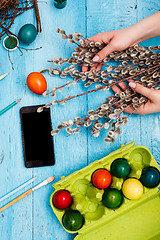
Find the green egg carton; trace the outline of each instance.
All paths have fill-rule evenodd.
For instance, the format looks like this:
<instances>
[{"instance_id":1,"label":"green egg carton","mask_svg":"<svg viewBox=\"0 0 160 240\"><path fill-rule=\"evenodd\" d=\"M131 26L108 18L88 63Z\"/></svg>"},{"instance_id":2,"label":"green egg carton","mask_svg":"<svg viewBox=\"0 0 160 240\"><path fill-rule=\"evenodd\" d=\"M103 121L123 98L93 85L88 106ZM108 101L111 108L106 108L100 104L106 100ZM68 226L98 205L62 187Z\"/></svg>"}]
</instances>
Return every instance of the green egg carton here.
<instances>
[{"instance_id":1,"label":"green egg carton","mask_svg":"<svg viewBox=\"0 0 160 240\"><path fill-rule=\"evenodd\" d=\"M131 167L131 171L128 177L131 177L139 179L144 167L152 166L159 169L158 164L147 147L143 146L135 146L135 142L132 142L127 145L123 145L117 150L111 153L107 156L90 164L86 167L73 173L66 177L61 177L61 180L52 185L55 189L50 198L50 203L54 212L65 230L70 233L77 233L66 230L62 223L62 218L66 210L60 210L55 207L52 202L52 199L55 192L61 189L65 189L69 191L73 198L73 204L71 205L71 209L76 209L84 216L85 222L81 229L77 231L78 234L75 238L75 240L146 240L160 240L160 193L158 188L160 185L154 188L148 188L144 187L144 194L137 200L130 200L124 197L122 205L116 209L109 209L102 204L102 197L104 190L101 190L94 187L91 182L91 176L94 171L100 168L104 168L110 171L111 162L118 158L126 158ZM124 179L120 179L112 176L112 182L111 187L121 190Z\"/></svg>"}]
</instances>

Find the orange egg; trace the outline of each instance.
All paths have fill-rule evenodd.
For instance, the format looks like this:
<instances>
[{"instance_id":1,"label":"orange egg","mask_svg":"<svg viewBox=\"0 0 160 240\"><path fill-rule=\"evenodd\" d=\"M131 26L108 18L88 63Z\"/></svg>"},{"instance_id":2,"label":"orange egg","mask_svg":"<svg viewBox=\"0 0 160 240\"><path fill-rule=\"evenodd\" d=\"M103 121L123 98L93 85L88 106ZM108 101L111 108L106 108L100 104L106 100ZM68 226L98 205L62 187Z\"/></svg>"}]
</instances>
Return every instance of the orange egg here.
<instances>
[{"instance_id":1,"label":"orange egg","mask_svg":"<svg viewBox=\"0 0 160 240\"><path fill-rule=\"evenodd\" d=\"M29 74L27 78L27 85L30 90L34 93L40 95L44 93L42 92L45 92L47 88L47 84L46 80L42 74L38 72L33 72Z\"/></svg>"},{"instance_id":2,"label":"orange egg","mask_svg":"<svg viewBox=\"0 0 160 240\"><path fill-rule=\"evenodd\" d=\"M100 189L104 189L108 187L111 183L112 177L111 179L111 174L105 169L97 169L97 170L93 172L91 179L93 185L96 187Z\"/></svg>"}]
</instances>

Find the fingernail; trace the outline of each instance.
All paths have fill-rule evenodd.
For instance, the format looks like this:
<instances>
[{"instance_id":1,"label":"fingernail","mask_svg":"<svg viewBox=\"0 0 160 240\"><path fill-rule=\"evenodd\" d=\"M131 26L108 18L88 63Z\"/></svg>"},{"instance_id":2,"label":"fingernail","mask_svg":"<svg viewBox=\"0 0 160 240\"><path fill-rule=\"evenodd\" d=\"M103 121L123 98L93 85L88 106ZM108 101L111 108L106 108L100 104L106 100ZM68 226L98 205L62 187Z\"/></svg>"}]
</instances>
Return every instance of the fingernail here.
<instances>
[{"instance_id":1,"label":"fingernail","mask_svg":"<svg viewBox=\"0 0 160 240\"><path fill-rule=\"evenodd\" d=\"M136 83L134 82L129 82L129 86L134 89L136 88Z\"/></svg>"},{"instance_id":2,"label":"fingernail","mask_svg":"<svg viewBox=\"0 0 160 240\"><path fill-rule=\"evenodd\" d=\"M94 55L93 61L96 62L100 60L98 59L100 59L98 55L96 55L95 57Z\"/></svg>"}]
</instances>

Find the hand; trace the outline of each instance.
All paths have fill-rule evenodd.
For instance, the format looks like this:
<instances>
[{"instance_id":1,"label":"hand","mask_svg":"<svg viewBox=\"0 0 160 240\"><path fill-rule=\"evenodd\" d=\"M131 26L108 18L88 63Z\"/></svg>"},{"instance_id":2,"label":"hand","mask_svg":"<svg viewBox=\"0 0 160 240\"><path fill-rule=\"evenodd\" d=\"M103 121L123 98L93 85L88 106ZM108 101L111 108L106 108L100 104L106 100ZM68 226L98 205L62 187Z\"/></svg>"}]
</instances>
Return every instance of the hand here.
<instances>
[{"instance_id":1,"label":"hand","mask_svg":"<svg viewBox=\"0 0 160 240\"><path fill-rule=\"evenodd\" d=\"M132 89L138 93L139 93L148 98L148 100L146 103L142 103L139 109L135 110L134 113L137 114L143 115L153 113L160 112L160 90L158 90L147 88L133 81L131 81L130 80L129 85ZM117 92L121 92L121 88L124 92L128 87L125 83L122 82L118 84L119 86L119 87L115 85L112 88L112 89L115 93ZM134 109L133 107L130 107L126 109L125 112L130 113L132 113Z\"/></svg>"},{"instance_id":2,"label":"hand","mask_svg":"<svg viewBox=\"0 0 160 240\"><path fill-rule=\"evenodd\" d=\"M105 47L99 52L94 56L93 61L98 62L89 70L92 71L96 68L100 70L102 68L102 64L97 65L99 61L101 61L112 52L115 51L120 51L132 46L133 46L145 40L153 37L160 36L160 30L159 26L160 16L160 12L158 12L154 14L131 26L130 27L119 30L110 31L110 32L99 33L89 39L89 40L106 44L106 47ZM84 66L83 65L82 70L84 72L88 70L88 67Z\"/></svg>"},{"instance_id":3,"label":"hand","mask_svg":"<svg viewBox=\"0 0 160 240\"><path fill-rule=\"evenodd\" d=\"M103 44L106 44L106 47L105 47L94 56L93 61L97 62L101 61L112 52L115 51L120 51L125 49L138 43L140 42L136 41L136 36L137 35L133 34L132 28L126 28L124 29L111 31L109 32L99 33L88 39L91 41L95 42L99 42ZM95 64L91 69L92 72L96 68L100 70L102 66L102 65ZM88 67L83 66L82 69L83 72L87 71ZM133 37L130 37L131 36Z\"/></svg>"}]
</instances>

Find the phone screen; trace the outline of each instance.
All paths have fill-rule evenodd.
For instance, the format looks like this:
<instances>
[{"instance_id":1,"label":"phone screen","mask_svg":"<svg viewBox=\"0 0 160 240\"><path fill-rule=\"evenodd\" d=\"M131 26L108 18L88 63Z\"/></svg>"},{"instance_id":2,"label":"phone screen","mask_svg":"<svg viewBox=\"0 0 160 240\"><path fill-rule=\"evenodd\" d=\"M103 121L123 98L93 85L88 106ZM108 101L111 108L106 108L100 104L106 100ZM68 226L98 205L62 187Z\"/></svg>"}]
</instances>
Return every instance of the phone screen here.
<instances>
[{"instance_id":1,"label":"phone screen","mask_svg":"<svg viewBox=\"0 0 160 240\"><path fill-rule=\"evenodd\" d=\"M51 133L52 128L51 126L50 109L44 109L44 111L40 113L36 112L38 107L32 106L34 107L23 107L21 110L21 117L22 131L23 143L24 153L25 163L26 167L30 167L47 166L54 165L55 161L54 157L53 136L52 138Z\"/></svg>"}]
</instances>

